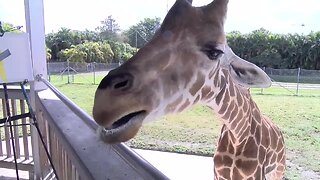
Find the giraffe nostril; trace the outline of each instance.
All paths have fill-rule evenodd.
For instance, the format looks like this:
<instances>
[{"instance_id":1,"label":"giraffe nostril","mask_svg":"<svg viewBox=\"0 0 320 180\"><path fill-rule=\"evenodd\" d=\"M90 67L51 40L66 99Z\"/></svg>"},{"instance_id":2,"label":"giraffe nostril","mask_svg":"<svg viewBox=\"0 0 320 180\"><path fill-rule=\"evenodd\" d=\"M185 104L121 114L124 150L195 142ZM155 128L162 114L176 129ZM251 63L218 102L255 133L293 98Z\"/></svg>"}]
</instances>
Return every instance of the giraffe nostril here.
<instances>
[{"instance_id":1,"label":"giraffe nostril","mask_svg":"<svg viewBox=\"0 0 320 180\"><path fill-rule=\"evenodd\" d=\"M110 88L111 90L115 90L119 91L119 90L123 91L127 90L131 88L133 84L133 80L134 78L131 74L127 73L110 73L110 74L103 78L98 87L98 89L103 89Z\"/></svg>"},{"instance_id":2,"label":"giraffe nostril","mask_svg":"<svg viewBox=\"0 0 320 180\"><path fill-rule=\"evenodd\" d=\"M129 80L125 79L127 80L124 80L115 84L114 84L113 88L115 89L119 89L126 88L129 84Z\"/></svg>"},{"instance_id":3,"label":"giraffe nostril","mask_svg":"<svg viewBox=\"0 0 320 180\"><path fill-rule=\"evenodd\" d=\"M130 89L131 87L132 89L133 81L133 76L131 74L127 74L128 73L124 74L120 74L113 77L111 81L112 81L111 86L112 90L121 91L126 91Z\"/></svg>"}]
</instances>

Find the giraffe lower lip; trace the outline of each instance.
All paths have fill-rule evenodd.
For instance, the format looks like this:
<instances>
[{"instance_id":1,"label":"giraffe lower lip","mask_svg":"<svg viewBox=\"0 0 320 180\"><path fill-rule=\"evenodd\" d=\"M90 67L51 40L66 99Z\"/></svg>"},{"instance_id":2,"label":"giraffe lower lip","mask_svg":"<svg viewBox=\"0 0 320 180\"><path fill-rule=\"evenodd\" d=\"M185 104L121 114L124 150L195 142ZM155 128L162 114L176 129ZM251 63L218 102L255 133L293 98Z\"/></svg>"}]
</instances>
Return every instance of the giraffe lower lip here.
<instances>
[{"instance_id":1,"label":"giraffe lower lip","mask_svg":"<svg viewBox=\"0 0 320 180\"><path fill-rule=\"evenodd\" d=\"M147 111L137 111L124 116L115 122L110 126L108 127L104 127L100 126L97 130L98 133L101 139L106 142L110 144L128 141L129 140L134 137L142 125L143 122L147 115Z\"/></svg>"},{"instance_id":2,"label":"giraffe lower lip","mask_svg":"<svg viewBox=\"0 0 320 180\"><path fill-rule=\"evenodd\" d=\"M147 111L142 110L140 111L134 112L122 117L122 118L119 119L112 124L111 127L105 129L107 130L116 129L127 124L130 120L137 116L145 113Z\"/></svg>"}]
</instances>

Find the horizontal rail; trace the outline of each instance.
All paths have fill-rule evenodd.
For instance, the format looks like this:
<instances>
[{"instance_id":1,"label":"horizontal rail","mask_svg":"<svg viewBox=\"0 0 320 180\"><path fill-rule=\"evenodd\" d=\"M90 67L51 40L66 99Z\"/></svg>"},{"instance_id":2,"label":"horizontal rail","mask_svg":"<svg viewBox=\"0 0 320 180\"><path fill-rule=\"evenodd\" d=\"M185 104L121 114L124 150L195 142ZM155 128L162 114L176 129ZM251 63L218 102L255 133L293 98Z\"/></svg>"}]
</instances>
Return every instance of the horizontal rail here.
<instances>
[{"instance_id":1,"label":"horizontal rail","mask_svg":"<svg viewBox=\"0 0 320 180\"><path fill-rule=\"evenodd\" d=\"M11 99L24 100L25 98L23 94L20 86L16 86L17 83L16 82L15 86L8 86L8 98ZM2 87L1 86L0 84L0 97L3 98L4 98L4 92ZM26 89L26 90L28 94L30 90L28 89Z\"/></svg>"},{"instance_id":2,"label":"horizontal rail","mask_svg":"<svg viewBox=\"0 0 320 180\"><path fill-rule=\"evenodd\" d=\"M164 180L169 178L165 176L165 175L153 166L138 154L132 150L126 145L123 143L119 143L121 144L110 145L113 150L131 167L139 174L145 179L159 179ZM97 130L98 126L91 116L90 116L84 111L77 106L77 105L64 95L49 82L45 79L38 75L37 79L38 81L42 81L47 87L53 91L55 95L81 119L91 128L95 131Z\"/></svg>"},{"instance_id":3,"label":"horizontal rail","mask_svg":"<svg viewBox=\"0 0 320 180\"><path fill-rule=\"evenodd\" d=\"M4 118L0 119L0 124L6 123L11 121L15 121L21 119L31 117L30 113L25 113L23 114L11 116L11 117L9 120L8 118Z\"/></svg>"}]
</instances>

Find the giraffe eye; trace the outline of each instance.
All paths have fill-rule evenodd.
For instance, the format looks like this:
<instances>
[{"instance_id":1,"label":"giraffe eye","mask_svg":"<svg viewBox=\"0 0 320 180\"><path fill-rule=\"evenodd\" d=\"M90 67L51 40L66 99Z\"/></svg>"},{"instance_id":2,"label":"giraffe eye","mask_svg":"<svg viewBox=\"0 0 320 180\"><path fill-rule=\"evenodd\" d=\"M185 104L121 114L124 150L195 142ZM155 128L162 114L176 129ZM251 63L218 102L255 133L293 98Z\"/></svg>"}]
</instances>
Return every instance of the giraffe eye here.
<instances>
[{"instance_id":1,"label":"giraffe eye","mask_svg":"<svg viewBox=\"0 0 320 180\"><path fill-rule=\"evenodd\" d=\"M221 57L221 56L223 53L224 52L218 49L213 48L211 49L203 49L202 51L207 55L210 60L216 60Z\"/></svg>"}]
</instances>

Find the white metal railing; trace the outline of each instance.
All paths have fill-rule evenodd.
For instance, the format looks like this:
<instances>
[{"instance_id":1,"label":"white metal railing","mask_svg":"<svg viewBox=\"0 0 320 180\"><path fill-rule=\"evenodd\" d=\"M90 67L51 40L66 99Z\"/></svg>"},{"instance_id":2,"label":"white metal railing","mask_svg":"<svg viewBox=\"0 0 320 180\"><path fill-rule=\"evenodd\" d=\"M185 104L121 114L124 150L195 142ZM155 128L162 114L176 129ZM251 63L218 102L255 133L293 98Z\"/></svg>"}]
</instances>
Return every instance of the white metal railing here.
<instances>
[{"instance_id":1,"label":"white metal railing","mask_svg":"<svg viewBox=\"0 0 320 180\"><path fill-rule=\"evenodd\" d=\"M41 81L49 87L49 89L37 93L36 97L37 117L39 125L52 158L54 166L56 167L59 179L119 179L169 179L140 156L124 144L109 145L100 140L96 133L97 125L91 117L65 96L46 80L38 76L38 80ZM52 171L43 150L40 145L40 166L43 177L52 177Z\"/></svg>"}]
</instances>

